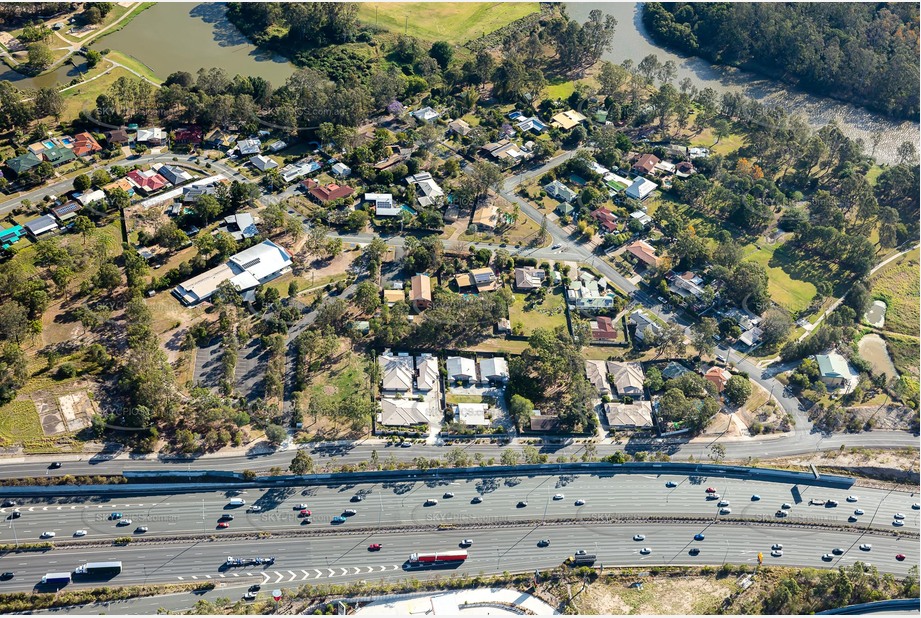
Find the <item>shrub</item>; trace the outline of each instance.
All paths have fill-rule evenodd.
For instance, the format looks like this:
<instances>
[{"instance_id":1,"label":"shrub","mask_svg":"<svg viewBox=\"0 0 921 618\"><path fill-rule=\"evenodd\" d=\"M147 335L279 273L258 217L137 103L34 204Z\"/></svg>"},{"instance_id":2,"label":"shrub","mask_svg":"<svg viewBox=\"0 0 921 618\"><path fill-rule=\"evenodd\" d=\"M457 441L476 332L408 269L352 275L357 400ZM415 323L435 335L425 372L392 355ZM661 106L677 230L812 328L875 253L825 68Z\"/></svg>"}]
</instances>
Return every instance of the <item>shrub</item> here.
<instances>
[{"instance_id":1,"label":"shrub","mask_svg":"<svg viewBox=\"0 0 921 618\"><path fill-rule=\"evenodd\" d=\"M75 377L77 374L77 370L75 366L71 363L64 363L57 369L56 374L57 379L67 379Z\"/></svg>"}]
</instances>

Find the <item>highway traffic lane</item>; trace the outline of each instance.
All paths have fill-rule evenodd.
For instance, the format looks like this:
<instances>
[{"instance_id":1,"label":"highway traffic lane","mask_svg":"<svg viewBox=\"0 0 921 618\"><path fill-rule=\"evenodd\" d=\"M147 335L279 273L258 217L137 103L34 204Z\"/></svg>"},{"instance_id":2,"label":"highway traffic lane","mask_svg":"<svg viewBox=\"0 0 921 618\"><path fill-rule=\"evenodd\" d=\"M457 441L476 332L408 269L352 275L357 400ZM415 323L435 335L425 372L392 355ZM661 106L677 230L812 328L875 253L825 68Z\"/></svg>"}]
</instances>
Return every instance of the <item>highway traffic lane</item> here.
<instances>
[{"instance_id":1,"label":"highway traffic lane","mask_svg":"<svg viewBox=\"0 0 921 618\"><path fill-rule=\"evenodd\" d=\"M853 526L875 525L890 529L895 512L907 515L903 529L918 531L920 512L911 508L917 498L903 492L864 488L833 490L811 486L794 487L786 484L746 481L716 477L692 482L686 477L646 475L552 475L500 479L473 479L436 484L425 482L323 486L261 490L241 490L240 496L247 501L246 507L228 508L230 496L226 491L109 500L105 502L49 503L37 499L20 505L21 519L9 520L11 508L0 509L5 526L0 526L0 542L34 542L46 529L57 533L56 541L69 540L76 529L88 530L85 541L135 535L136 526L149 526L145 536L198 533L220 535L217 526L224 514L233 514L230 531L274 531L302 529L305 521L294 507L304 503L312 512L310 528L329 528L331 518L353 508L356 512L342 527L368 527L447 524L488 525L514 520L590 519L604 517L643 517L654 515L716 517L718 500L707 500L704 489L711 485L731 504L732 516L777 521L775 514L784 502L791 504L786 521L845 525L856 507L866 511ZM832 508L808 505L811 499L837 499L840 505ZM116 511L133 523L122 527L109 518ZM247 513L248 506L263 505L263 512ZM856 504L845 501L852 493L860 498ZM674 489L664 486L669 479L678 485ZM359 502L350 501L356 494L364 498ZM437 504L425 506L428 499L438 500ZM586 502L582 507L574 504L579 498ZM527 507L517 507L519 501L527 501ZM454 493L454 498L444 498L445 492ZM754 493L762 499L753 502ZM474 497L483 501L473 505Z\"/></svg>"},{"instance_id":2,"label":"highway traffic lane","mask_svg":"<svg viewBox=\"0 0 921 618\"><path fill-rule=\"evenodd\" d=\"M161 544L115 548L104 553L97 550L56 550L45 555L26 554L8 555L0 559L0 569L16 572L15 579L0 584L0 591L30 590L46 571L71 570L89 560L122 560L125 570L111 584L169 583L201 581L257 583L290 587L311 583L431 577L455 572L469 574L546 569L557 565L580 548L597 555L597 562L606 566L755 564L761 551L767 564L832 568L859 560L872 562L882 571L902 575L919 559L917 541L884 534L721 524L604 524L590 528L562 525L527 526L462 532L454 530L420 533L381 533L341 535L294 543L291 539L264 539L225 543ZM453 551L464 537L473 539L467 562L455 569L406 570L402 567L411 552ZM275 564L258 567L222 568L228 554L237 557L275 556ZM846 554L824 563L821 556L839 546ZM771 544L783 543L784 555L780 558L770 558ZM368 552L369 543L381 543L381 552ZM873 550L864 553L857 548L861 543L870 543ZM549 538L551 546L539 549L537 542ZM894 560L898 552L908 556L904 563ZM700 555L690 556L690 547L700 547ZM645 557L638 552L646 546L653 551ZM640 543L632 539L637 532L646 536ZM693 540L698 532L706 534L703 541ZM74 587L94 584L80 581Z\"/></svg>"}]
</instances>

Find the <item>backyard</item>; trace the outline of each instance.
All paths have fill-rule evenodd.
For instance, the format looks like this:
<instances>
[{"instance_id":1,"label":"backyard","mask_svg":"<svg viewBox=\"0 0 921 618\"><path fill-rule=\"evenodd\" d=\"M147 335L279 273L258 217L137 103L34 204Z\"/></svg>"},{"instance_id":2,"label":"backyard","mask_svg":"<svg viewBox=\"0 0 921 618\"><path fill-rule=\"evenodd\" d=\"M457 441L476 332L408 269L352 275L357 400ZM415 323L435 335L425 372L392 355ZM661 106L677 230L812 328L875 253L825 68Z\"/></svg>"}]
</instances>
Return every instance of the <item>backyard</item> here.
<instances>
[{"instance_id":1,"label":"backyard","mask_svg":"<svg viewBox=\"0 0 921 618\"><path fill-rule=\"evenodd\" d=\"M354 352L346 339L340 339L339 354L332 358L332 362L310 373L309 384L304 388L303 423L303 431L315 438L329 439L355 437L357 433L352 428L350 420L334 413L353 395L367 393L367 380L360 355ZM320 405L314 408L309 405L310 400L317 400ZM323 411L315 415L311 413L312 409Z\"/></svg>"},{"instance_id":2,"label":"backyard","mask_svg":"<svg viewBox=\"0 0 921 618\"><path fill-rule=\"evenodd\" d=\"M515 301L509 308L511 322L513 330L516 334L529 335L538 328L554 329L558 326L566 326L565 303L562 288L558 287L547 293L539 303L534 303L528 300L527 295L520 293L514 293Z\"/></svg>"},{"instance_id":3,"label":"backyard","mask_svg":"<svg viewBox=\"0 0 921 618\"><path fill-rule=\"evenodd\" d=\"M521 3L360 3L358 14L360 20L394 32L403 33L429 41L446 41L450 43L461 44L497 30L514 21L539 10L539 4L535 2Z\"/></svg>"},{"instance_id":4,"label":"backyard","mask_svg":"<svg viewBox=\"0 0 921 618\"><path fill-rule=\"evenodd\" d=\"M833 281L833 277L828 277L829 264L809 264L786 250L782 244L761 242L744 246L745 259L761 264L767 272L769 292L772 300L795 314L808 308L816 292L815 284L804 278L794 278L793 268L799 269L800 274L810 273L809 269L814 267L816 276L821 270L825 271L825 276Z\"/></svg>"}]
</instances>

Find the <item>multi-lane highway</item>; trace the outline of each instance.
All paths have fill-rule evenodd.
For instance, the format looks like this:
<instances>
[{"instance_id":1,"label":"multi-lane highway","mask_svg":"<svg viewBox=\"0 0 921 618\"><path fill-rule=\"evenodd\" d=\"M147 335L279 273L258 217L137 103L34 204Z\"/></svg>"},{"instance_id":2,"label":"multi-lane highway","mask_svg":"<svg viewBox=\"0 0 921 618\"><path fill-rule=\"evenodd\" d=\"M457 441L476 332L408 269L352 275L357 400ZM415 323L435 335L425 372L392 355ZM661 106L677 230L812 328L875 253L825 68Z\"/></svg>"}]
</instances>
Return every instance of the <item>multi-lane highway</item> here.
<instances>
[{"instance_id":1,"label":"multi-lane highway","mask_svg":"<svg viewBox=\"0 0 921 618\"><path fill-rule=\"evenodd\" d=\"M125 570L110 582L123 585L209 581L224 583L252 583L289 587L303 584L404 578L408 573L419 578L454 572L470 574L526 571L554 567L581 548L597 555L597 563L606 566L686 565L756 563L760 551L767 563L831 568L869 561L881 570L903 576L918 559L917 540L885 534L737 525L713 522L705 524L602 524L586 527L559 524L480 529L476 531L382 532L317 537L308 539L268 538L222 543L205 540L182 544L154 543L117 548L56 551L44 555L28 554L5 556L2 569L16 572L14 579L0 583L1 591L29 590L49 571L70 571L87 561L122 560ZM410 553L454 550L465 537L472 540L467 561L455 570L405 570L404 565ZM227 568L223 565L228 555L237 557L274 556L272 565ZM775 558L770 555L774 543L783 544L783 556ZM844 553L825 562L821 556L841 548ZM369 552L371 542L383 545L381 551ZM908 556L904 563L894 559L899 552ZM548 547L538 547L539 540L550 540ZM871 551L860 551L861 544L871 544ZM100 584L96 582L76 582L72 586ZM632 540L637 533L646 536L641 542ZM704 541L694 541L696 534L704 534ZM647 556L639 553L644 547L652 550ZM690 550L696 547L700 552L693 556Z\"/></svg>"},{"instance_id":2,"label":"multi-lane highway","mask_svg":"<svg viewBox=\"0 0 921 618\"><path fill-rule=\"evenodd\" d=\"M606 517L717 517L720 501L728 501L731 513L720 518L830 524L887 530L919 531L919 511L912 507L920 499L910 493L866 488L843 491L805 485L796 486L718 478L690 481L685 477L621 474L608 476L583 475L477 479L440 482L415 482L278 488L227 493L192 493L167 496L104 499L29 500L0 510L0 543L35 542L45 532L55 532L55 540L89 542L133 535L224 534L238 532L330 529L332 518L350 509L357 512L339 527L433 526L438 524L493 525L509 521L584 520L587 524ZM304 503L311 512L309 525L296 507ZM836 507L809 504L813 500L838 500ZM120 513L119 519L131 519L131 525L118 526L111 514ZM246 500L244 507L230 507L231 496ZM896 512L906 516L902 526L892 526ZM713 487L721 499L708 499L705 489ZM147 533L134 533L140 525L148 527ZM72 537L76 530L86 530L84 537ZM11 519L14 508L23 516ZM251 506L260 506L260 512L251 512ZM677 485L671 488L665 486L669 480ZM849 496L858 498L856 502L847 502ZM229 527L217 528L223 520ZM788 514L777 518L778 510ZM438 504L425 505L434 498Z\"/></svg>"},{"instance_id":3,"label":"multi-lane highway","mask_svg":"<svg viewBox=\"0 0 921 618\"><path fill-rule=\"evenodd\" d=\"M0 585L0 591L32 587L45 571L72 570L86 560L122 560L126 566L118 584L252 577L274 584L297 584L305 581L390 578L403 576L402 563L412 551L446 550L468 537L474 540L470 559L460 570L474 573L551 567L582 545L589 545L606 565L747 562L775 541L784 544L783 564L826 566L868 558L881 569L901 574L918 559L919 510L913 508L918 498L910 493L863 488L843 490L718 478L691 479L676 476L618 475L614 476L544 476L437 483L409 482L392 484L249 490L237 495L211 493L125 499L46 502L34 500L3 509L0 543L33 542L45 531L55 532L59 546L47 553L8 554L0 559L0 571L14 571L14 579ZM227 556L277 556L273 566L218 570ZM116 548L111 541L122 536L146 537L143 543ZM687 554L697 531L706 534L698 556ZM665 517L694 517L697 523L645 520ZM825 563L821 556L837 546L846 552ZM297 508L304 503L311 511L311 523L306 525ZM226 530L216 529L224 514L235 515ZM118 527L111 513L133 520L130 526ZM332 525L331 518L355 510L342 524ZM721 500L728 501L731 514L718 514ZM231 508L230 497L245 499L246 505ZM368 543L382 543L381 552L368 553ZM708 487L720 493L720 500L707 500ZM835 508L809 503L837 499ZM874 545L869 553L855 549L864 542ZM903 526L893 526L895 514L904 515ZM175 535L188 537L179 543L164 542ZM641 544L630 540L637 533L647 535ZM537 548L540 539L550 539L550 548ZM637 553L643 546L653 550L648 557ZM905 563L894 560L897 552L907 555ZM23 515L13 520L11 508L18 508ZM85 537L73 538L75 530L87 530ZM846 521L860 508L856 523ZM149 527L146 533L134 532L141 525ZM789 513L785 518L775 517L778 510ZM246 512L255 504L262 512Z\"/></svg>"}]
</instances>

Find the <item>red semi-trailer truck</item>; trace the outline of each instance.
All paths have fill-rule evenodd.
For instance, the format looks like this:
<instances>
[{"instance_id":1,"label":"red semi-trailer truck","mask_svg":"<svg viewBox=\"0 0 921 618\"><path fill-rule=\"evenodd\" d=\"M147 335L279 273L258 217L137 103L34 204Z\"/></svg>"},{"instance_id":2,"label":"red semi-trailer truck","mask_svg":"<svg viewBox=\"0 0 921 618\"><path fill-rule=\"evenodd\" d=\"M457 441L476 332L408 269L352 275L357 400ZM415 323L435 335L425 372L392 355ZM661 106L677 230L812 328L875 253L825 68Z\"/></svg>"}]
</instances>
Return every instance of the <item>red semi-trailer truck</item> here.
<instances>
[{"instance_id":1,"label":"red semi-trailer truck","mask_svg":"<svg viewBox=\"0 0 921 618\"><path fill-rule=\"evenodd\" d=\"M408 564L412 567L416 567L435 566L461 563L467 559L469 553L465 550L434 553L414 553L409 556Z\"/></svg>"}]
</instances>

